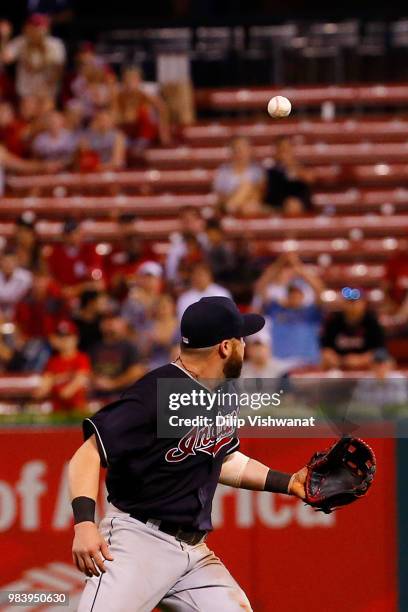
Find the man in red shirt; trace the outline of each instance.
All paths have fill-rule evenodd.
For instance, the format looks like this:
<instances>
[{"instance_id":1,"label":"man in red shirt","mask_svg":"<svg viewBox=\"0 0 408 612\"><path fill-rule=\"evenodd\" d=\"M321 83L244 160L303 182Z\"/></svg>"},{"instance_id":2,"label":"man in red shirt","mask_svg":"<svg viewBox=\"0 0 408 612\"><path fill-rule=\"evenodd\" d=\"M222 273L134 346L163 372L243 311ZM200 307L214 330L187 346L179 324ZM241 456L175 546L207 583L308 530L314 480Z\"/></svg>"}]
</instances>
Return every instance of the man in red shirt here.
<instances>
[{"instance_id":1,"label":"man in red shirt","mask_svg":"<svg viewBox=\"0 0 408 612\"><path fill-rule=\"evenodd\" d=\"M51 397L54 411L86 411L87 394L90 372L90 364L88 356L78 351L77 346L78 338L76 326L69 320L60 322L52 339L53 346L56 350L56 354L51 357L46 367L40 386L34 395L39 399Z\"/></svg>"},{"instance_id":2,"label":"man in red shirt","mask_svg":"<svg viewBox=\"0 0 408 612\"><path fill-rule=\"evenodd\" d=\"M60 288L56 282L52 280L48 273L40 270L34 274L32 287L29 293L17 304L15 314L15 320L18 324L23 334L27 338L41 338L45 339L49 336L54 333L59 322L67 317L67 307L62 297Z\"/></svg>"},{"instance_id":3,"label":"man in red shirt","mask_svg":"<svg viewBox=\"0 0 408 612\"><path fill-rule=\"evenodd\" d=\"M55 280L63 287L66 297L75 297L87 289L92 289L99 290L103 288L102 258L97 252L94 244L84 242L81 229L77 222L73 219L69 219L64 223L63 230L64 241L59 244L54 245L47 250L46 255L46 260L49 271Z\"/></svg>"}]
</instances>

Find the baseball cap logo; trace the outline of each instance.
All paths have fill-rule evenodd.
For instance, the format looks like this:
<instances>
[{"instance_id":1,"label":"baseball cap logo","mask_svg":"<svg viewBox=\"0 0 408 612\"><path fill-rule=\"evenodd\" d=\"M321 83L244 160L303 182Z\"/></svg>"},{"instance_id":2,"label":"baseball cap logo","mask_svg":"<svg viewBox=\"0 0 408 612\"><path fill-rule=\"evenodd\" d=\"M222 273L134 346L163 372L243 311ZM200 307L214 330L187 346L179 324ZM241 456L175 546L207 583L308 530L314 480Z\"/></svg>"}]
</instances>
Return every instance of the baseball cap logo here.
<instances>
[{"instance_id":1,"label":"baseball cap logo","mask_svg":"<svg viewBox=\"0 0 408 612\"><path fill-rule=\"evenodd\" d=\"M189 344L189 339L183 336L182 338L182 342L185 344Z\"/></svg>"}]
</instances>

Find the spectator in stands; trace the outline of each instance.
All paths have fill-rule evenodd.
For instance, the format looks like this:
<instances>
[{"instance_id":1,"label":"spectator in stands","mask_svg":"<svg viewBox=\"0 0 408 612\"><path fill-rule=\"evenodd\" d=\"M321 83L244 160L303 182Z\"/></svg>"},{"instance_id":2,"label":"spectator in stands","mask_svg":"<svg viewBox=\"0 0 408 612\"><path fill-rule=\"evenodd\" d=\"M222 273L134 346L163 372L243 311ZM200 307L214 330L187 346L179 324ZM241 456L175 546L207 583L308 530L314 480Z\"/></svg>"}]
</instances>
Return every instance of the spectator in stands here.
<instances>
[{"instance_id":1,"label":"spectator in stands","mask_svg":"<svg viewBox=\"0 0 408 612\"><path fill-rule=\"evenodd\" d=\"M228 283L231 279L235 264L233 251L226 241L226 237L220 222L216 219L211 219L207 222L206 231L207 238L206 253L206 259L211 269L213 275L216 282L224 283Z\"/></svg>"},{"instance_id":2,"label":"spectator in stands","mask_svg":"<svg viewBox=\"0 0 408 612\"><path fill-rule=\"evenodd\" d=\"M25 127L32 123L38 116L40 112L40 105L39 94L37 91L35 94L23 96L19 99L18 104L18 113L19 119L23 122Z\"/></svg>"},{"instance_id":3,"label":"spectator in stands","mask_svg":"<svg viewBox=\"0 0 408 612\"><path fill-rule=\"evenodd\" d=\"M206 257L205 252L197 237L194 234L186 233L183 236L183 242L185 246L185 251L179 262L177 272L176 281L173 285L173 289L177 293L189 286L191 273L193 268L197 263L204 262Z\"/></svg>"},{"instance_id":4,"label":"spectator in stands","mask_svg":"<svg viewBox=\"0 0 408 612\"><path fill-rule=\"evenodd\" d=\"M42 373L51 355L51 349L50 345L46 339L39 337L27 337L17 324L7 323L1 326L0 341L0 369L10 372L17 373Z\"/></svg>"},{"instance_id":5,"label":"spectator in stands","mask_svg":"<svg viewBox=\"0 0 408 612\"><path fill-rule=\"evenodd\" d=\"M94 154L95 160L93 170L117 170L125 167L126 157L126 146L125 137L122 131L118 130L115 126L112 113L108 110L98 111L89 129L85 131L81 143L81 150L82 156L87 155L89 151Z\"/></svg>"},{"instance_id":6,"label":"spectator in stands","mask_svg":"<svg viewBox=\"0 0 408 612\"><path fill-rule=\"evenodd\" d=\"M148 93L142 83L142 74L140 69L136 67L129 67L123 73L121 86L118 93L116 104L118 122L121 128L126 135L128 148L131 155L138 155L140 151L159 140L162 145L170 144L170 130L167 107L160 95Z\"/></svg>"},{"instance_id":7,"label":"spectator in stands","mask_svg":"<svg viewBox=\"0 0 408 612\"><path fill-rule=\"evenodd\" d=\"M256 287L257 296L256 302L262 304L262 310L272 325L272 346L273 354L278 358L286 361L291 367L295 363L300 366L317 364L320 360L319 339L319 332L321 320L321 311L320 304L324 287L319 277L308 270L295 253L289 253L270 266L259 280ZM274 281L278 279L280 270L283 265L290 268L292 273L290 279L285 286L278 285L280 291L273 291Z\"/></svg>"},{"instance_id":8,"label":"spectator in stands","mask_svg":"<svg viewBox=\"0 0 408 612\"><path fill-rule=\"evenodd\" d=\"M202 259L205 251L208 245L208 237L204 230L205 228L205 223L198 209L190 206L183 207L179 214L179 231L171 233L169 237L170 245L167 255L166 266L166 276L171 281L177 281L179 268L181 261L187 257L191 247L191 237L195 237L195 244L200 252L199 259Z\"/></svg>"},{"instance_id":9,"label":"spectator in stands","mask_svg":"<svg viewBox=\"0 0 408 612\"><path fill-rule=\"evenodd\" d=\"M151 320L145 334L144 351L147 357L149 364L149 368L155 368L169 362L171 358L171 353L174 346L179 340L178 332L179 328L178 321L175 312L175 304L173 298L168 294L164 294L159 297L156 305L153 311Z\"/></svg>"},{"instance_id":10,"label":"spectator in stands","mask_svg":"<svg viewBox=\"0 0 408 612\"><path fill-rule=\"evenodd\" d=\"M35 224L36 218L35 214L30 211L26 211L17 219L16 224L13 243L20 265L31 270L38 269L41 263L41 247Z\"/></svg>"},{"instance_id":11,"label":"spectator in stands","mask_svg":"<svg viewBox=\"0 0 408 612\"><path fill-rule=\"evenodd\" d=\"M341 310L332 314L327 320L323 329L321 338L322 356L322 364L325 368L358 369L365 369L371 367L375 350L384 347L384 331L378 320L376 315L369 307L364 291L360 289L347 287L342 289Z\"/></svg>"},{"instance_id":12,"label":"spectator in stands","mask_svg":"<svg viewBox=\"0 0 408 612\"><path fill-rule=\"evenodd\" d=\"M370 370L372 376L360 378L357 382L352 398L351 405L354 409L350 414L351 418L355 414L355 410L359 408L360 412L367 418L374 418L378 416L385 416L383 412L389 409L395 410L398 407L406 407L408 400L408 389L406 377L403 373L398 371L394 360L385 348L381 348L374 351L372 363Z\"/></svg>"},{"instance_id":13,"label":"spectator in stands","mask_svg":"<svg viewBox=\"0 0 408 612\"><path fill-rule=\"evenodd\" d=\"M24 337L29 338L38 338L44 341L55 332L60 321L67 319L69 313L59 285L50 276L46 271L39 269L33 275L32 286L28 293L18 302L15 312L15 320Z\"/></svg>"},{"instance_id":14,"label":"spectator in stands","mask_svg":"<svg viewBox=\"0 0 408 612\"><path fill-rule=\"evenodd\" d=\"M19 266L18 259L15 251L8 250L0 256L0 316L11 319L13 317L15 308L18 302L22 300L32 286L32 276L31 272Z\"/></svg>"},{"instance_id":15,"label":"spectator in stands","mask_svg":"<svg viewBox=\"0 0 408 612\"><path fill-rule=\"evenodd\" d=\"M36 95L40 93L55 98L58 92L63 68L66 59L64 43L60 40L49 35L49 17L39 14L32 14L24 26L23 33L12 40L3 48L2 61L7 64L17 62L16 90L19 96Z\"/></svg>"},{"instance_id":16,"label":"spectator in stands","mask_svg":"<svg viewBox=\"0 0 408 612\"><path fill-rule=\"evenodd\" d=\"M74 154L78 144L78 142L73 133L66 128L64 117L61 112L53 111L48 115L47 122L47 129L39 133L34 139L32 146L32 152L34 157L46 160L57 160L61 162L65 165L72 163Z\"/></svg>"},{"instance_id":17,"label":"spectator in stands","mask_svg":"<svg viewBox=\"0 0 408 612\"><path fill-rule=\"evenodd\" d=\"M94 244L84 242L81 227L75 219L68 219L64 224L62 230L64 241L47 248L45 261L50 273L62 287L64 295L68 298L77 296L87 289L103 289L102 258L97 252Z\"/></svg>"},{"instance_id":18,"label":"spectator in stands","mask_svg":"<svg viewBox=\"0 0 408 612\"><path fill-rule=\"evenodd\" d=\"M192 271L190 279L190 288L180 295L177 304L177 313L179 321L188 306L204 297L221 296L231 298L231 293L224 287L214 282L210 267L206 263L202 262L195 265Z\"/></svg>"},{"instance_id":19,"label":"spectator in stands","mask_svg":"<svg viewBox=\"0 0 408 612\"><path fill-rule=\"evenodd\" d=\"M78 330L79 342L78 346L80 351L87 353L98 343L102 340L101 322L104 314L107 310L107 296L103 293L93 290L85 290L80 296L79 310L74 315L73 320Z\"/></svg>"},{"instance_id":20,"label":"spectator in stands","mask_svg":"<svg viewBox=\"0 0 408 612\"><path fill-rule=\"evenodd\" d=\"M52 97L39 93L35 95L25 96L20 99L18 115L15 123L13 127L15 131L13 138L14 147L11 152L24 157L28 157L32 152L31 146L34 139L38 134L48 128L48 120L49 114L55 110L55 102ZM55 168L50 171L56 171L60 168Z\"/></svg>"},{"instance_id":21,"label":"spectator in stands","mask_svg":"<svg viewBox=\"0 0 408 612\"><path fill-rule=\"evenodd\" d=\"M230 162L222 165L216 172L213 187L214 190L218 196L220 206L222 211L232 214L249 215L262 211L262 196L265 184L265 174L263 168L258 164L252 160L252 151L250 143L245 137L236 137L231 141L230 150Z\"/></svg>"},{"instance_id":22,"label":"spectator in stands","mask_svg":"<svg viewBox=\"0 0 408 612\"><path fill-rule=\"evenodd\" d=\"M0 18L0 51L2 51L10 39L12 35L13 31L13 27L12 23L8 19L2 18Z\"/></svg>"},{"instance_id":23,"label":"spectator in stands","mask_svg":"<svg viewBox=\"0 0 408 612\"><path fill-rule=\"evenodd\" d=\"M284 137L277 139L275 154L275 163L267 172L266 190L264 198L267 203L288 216L296 216L310 210L312 206L311 185L314 179L313 171L304 167L296 158L292 141L289 138Z\"/></svg>"},{"instance_id":24,"label":"spectator in stands","mask_svg":"<svg viewBox=\"0 0 408 612\"><path fill-rule=\"evenodd\" d=\"M82 135L84 127L84 115L83 108L79 100L72 99L67 102L64 109L64 116L66 129L71 132L78 142Z\"/></svg>"},{"instance_id":25,"label":"spectator in stands","mask_svg":"<svg viewBox=\"0 0 408 612\"><path fill-rule=\"evenodd\" d=\"M111 313L104 316L101 324L102 340L93 347L90 351L92 366L92 380L93 388L97 396L113 398L117 396L127 387L133 383L145 373L145 367L139 361L139 356L135 344L128 339L129 331L127 322L116 313Z\"/></svg>"},{"instance_id":26,"label":"spectator in stands","mask_svg":"<svg viewBox=\"0 0 408 612\"><path fill-rule=\"evenodd\" d=\"M36 13L44 14L48 16L52 25L53 32L68 42L70 37L72 36L72 30L71 26L74 16L74 7L76 4L75 0L27 0L27 11L29 14Z\"/></svg>"},{"instance_id":27,"label":"spectator in stands","mask_svg":"<svg viewBox=\"0 0 408 612\"><path fill-rule=\"evenodd\" d=\"M32 140L43 127L43 123L41 119L41 106L39 97L36 95L22 97L19 101L17 117L13 127L14 128L13 141L10 151L15 154L22 157L27 157L30 153Z\"/></svg>"},{"instance_id":28,"label":"spectator in stands","mask_svg":"<svg viewBox=\"0 0 408 612\"><path fill-rule=\"evenodd\" d=\"M9 152L16 155L23 155L23 148L20 136L20 127L13 106L7 102L0 102L0 141L3 142Z\"/></svg>"},{"instance_id":29,"label":"spectator in stands","mask_svg":"<svg viewBox=\"0 0 408 612\"><path fill-rule=\"evenodd\" d=\"M303 299L302 304L307 306L315 302L315 292L303 276L299 276L299 258L296 252L289 252L282 254L271 264L265 269L255 285L255 293L253 303L255 309L261 310L264 304L271 301L284 302L288 296L288 287L294 281L302 284Z\"/></svg>"},{"instance_id":30,"label":"spectator in stands","mask_svg":"<svg viewBox=\"0 0 408 612\"><path fill-rule=\"evenodd\" d=\"M128 296L123 305L121 311L123 317L127 322L130 328L139 334L145 331L153 317L153 313L157 306L162 289L163 281L162 283L163 271L161 265L153 261L146 261L140 265L138 269Z\"/></svg>"},{"instance_id":31,"label":"spectator in stands","mask_svg":"<svg viewBox=\"0 0 408 612\"><path fill-rule=\"evenodd\" d=\"M242 378L254 378L252 379L263 378L270 379L279 378L289 371L290 367L287 361L278 359L272 355L271 348L271 331L265 326L260 332L246 338L246 358L243 365L242 372Z\"/></svg>"},{"instance_id":32,"label":"spectator in stands","mask_svg":"<svg viewBox=\"0 0 408 612\"><path fill-rule=\"evenodd\" d=\"M44 130L47 126L48 117L50 113L56 110L56 100L52 96L42 93L37 96L37 103L39 124L38 131Z\"/></svg>"},{"instance_id":33,"label":"spectator in stands","mask_svg":"<svg viewBox=\"0 0 408 612\"><path fill-rule=\"evenodd\" d=\"M76 72L71 81L70 86L70 92L75 102L80 104L83 115L87 121L92 119L98 111L107 109L112 110L117 96L117 79L115 73L106 63L103 57L97 55L93 44L89 42L83 42L80 46L75 59L76 63Z\"/></svg>"},{"instance_id":34,"label":"spectator in stands","mask_svg":"<svg viewBox=\"0 0 408 612\"><path fill-rule=\"evenodd\" d=\"M118 219L118 234L113 247L106 256L104 266L110 294L121 302L128 294L129 283L133 281L141 264L145 262L154 260L154 255L151 248L142 239L135 231L135 226L136 216L130 213L122 213Z\"/></svg>"},{"instance_id":35,"label":"spectator in stands","mask_svg":"<svg viewBox=\"0 0 408 612\"><path fill-rule=\"evenodd\" d=\"M11 99L13 95L13 85L9 77L3 64L0 61L0 99L5 100ZM13 28L11 22L6 19L0 19L0 57L2 57L4 49L11 37Z\"/></svg>"},{"instance_id":36,"label":"spectator in stands","mask_svg":"<svg viewBox=\"0 0 408 612\"><path fill-rule=\"evenodd\" d=\"M50 359L46 367L39 387L34 393L35 398L40 399L51 397L54 411L85 411L90 377L90 365L89 358L77 349L78 337L76 327L70 320L60 322L52 339L52 344L56 353Z\"/></svg>"},{"instance_id":37,"label":"spectator in stands","mask_svg":"<svg viewBox=\"0 0 408 612\"><path fill-rule=\"evenodd\" d=\"M232 240L233 259L234 265L228 287L233 295L236 303L249 304L253 297L253 288L255 280L259 277L260 271L260 263L255 253L254 242L249 240L247 236L242 235Z\"/></svg>"},{"instance_id":38,"label":"spectator in stands","mask_svg":"<svg viewBox=\"0 0 408 612\"><path fill-rule=\"evenodd\" d=\"M238 303L247 303L251 301L252 295L252 288L254 281L258 276L258 267L254 256L251 250L251 246L250 242L244 235L229 242L221 224L218 219L214 218L208 221L206 229L207 240L207 244L205 248L206 260L211 269L216 282L226 286L231 292Z\"/></svg>"},{"instance_id":39,"label":"spectator in stands","mask_svg":"<svg viewBox=\"0 0 408 612\"><path fill-rule=\"evenodd\" d=\"M372 365L371 366L371 370L375 377L378 381L385 380L389 378L402 378L405 382L405 392L403 398L404 402L408 401L408 394L407 396L408 389L406 376L397 370L397 365L395 360L385 347L374 350Z\"/></svg>"}]
</instances>

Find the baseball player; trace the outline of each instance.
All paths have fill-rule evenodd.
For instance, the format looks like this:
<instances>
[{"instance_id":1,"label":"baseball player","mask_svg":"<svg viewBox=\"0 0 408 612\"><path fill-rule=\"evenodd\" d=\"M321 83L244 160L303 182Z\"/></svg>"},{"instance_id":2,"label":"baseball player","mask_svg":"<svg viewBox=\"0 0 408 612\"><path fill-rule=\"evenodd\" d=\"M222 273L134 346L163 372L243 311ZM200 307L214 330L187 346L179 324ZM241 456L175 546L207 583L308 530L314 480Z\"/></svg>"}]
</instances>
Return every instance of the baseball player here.
<instances>
[{"instance_id":1,"label":"baseball player","mask_svg":"<svg viewBox=\"0 0 408 612\"><path fill-rule=\"evenodd\" d=\"M303 498L306 467L291 475L273 470L239 452L239 441L231 428L220 429L212 438L197 426L182 438L158 438L157 433L158 380L189 381L193 388L202 389L205 380L222 381L239 377L244 356L244 338L259 331L266 323L261 315L241 314L232 300L220 296L202 299L188 307L181 320L181 355L173 362L150 372L128 389L119 400L105 407L83 423L85 441L70 461L69 477L75 528L73 556L76 567L88 577L77 612L149 612L156 607L165 611L235 612L252 609L247 597L222 563L206 545L206 537L211 528L211 508L217 483L254 490L285 493ZM94 515L101 466L107 468L108 511L97 528Z\"/></svg>"}]
</instances>

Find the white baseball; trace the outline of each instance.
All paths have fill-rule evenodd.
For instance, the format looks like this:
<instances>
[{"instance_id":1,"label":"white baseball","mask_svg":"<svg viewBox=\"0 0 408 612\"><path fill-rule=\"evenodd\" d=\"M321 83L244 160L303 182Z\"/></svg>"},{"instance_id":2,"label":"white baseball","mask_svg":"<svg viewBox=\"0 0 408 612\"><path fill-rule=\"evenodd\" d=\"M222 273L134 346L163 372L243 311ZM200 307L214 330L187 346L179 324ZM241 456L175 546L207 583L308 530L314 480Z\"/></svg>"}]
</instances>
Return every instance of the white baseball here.
<instances>
[{"instance_id":1,"label":"white baseball","mask_svg":"<svg viewBox=\"0 0 408 612\"><path fill-rule=\"evenodd\" d=\"M291 110L291 103L286 97L282 96L274 96L269 102L267 108L269 115L274 118L279 118L286 117L290 114Z\"/></svg>"}]
</instances>

